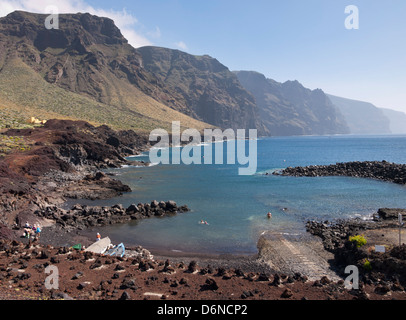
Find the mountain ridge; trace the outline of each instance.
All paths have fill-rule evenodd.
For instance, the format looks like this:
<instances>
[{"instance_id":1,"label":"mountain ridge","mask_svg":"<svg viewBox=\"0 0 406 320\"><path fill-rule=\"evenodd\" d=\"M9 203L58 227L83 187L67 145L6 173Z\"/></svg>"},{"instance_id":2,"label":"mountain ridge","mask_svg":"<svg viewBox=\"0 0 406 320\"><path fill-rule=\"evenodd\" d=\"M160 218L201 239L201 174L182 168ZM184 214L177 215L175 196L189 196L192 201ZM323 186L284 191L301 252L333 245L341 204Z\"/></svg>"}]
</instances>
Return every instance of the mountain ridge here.
<instances>
[{"instance_id":1,"label":"mountain ridge","mask_svg":"<svg viewBox=\"0 0 406 320\"><path fill-rule=\"evenodd\" d=\"M0 99L5 104L15 104L45 115L50 111L54 114L100 124L108 124L115 128L137 129L147 132L157 128L171 129L171 121L181 121L183 127L191 127L201 130L212 126L190 117L170 108L153 98L152 93L156 88L157 78L140 67L140 55L128 43L111 19L84 14L67 14L59 15L60 30L47 30L43 24L47 16L18 11L0 19L0 78L3 84ZM29 84L28 89L21 88L19 76ZM26 96L12 88L20 88ZM5 77L4 70L9 73ZM48 94L37 94L44 92Z\"/></svg>"},{"instance_id":2,"label":"mountain ridge","mask_svg":"<svg viewBox=\"0 0 406 320\"><path fill-rule=\"evenodd\" d=\"M373 132L362 128L364 117L348 113L344 107L321 89L311 90L305 87L297 80L282 83L267 78L259 72L247 71L230 71L228 67L209 55L194 55L178 50L152 46L133 48L124 37L113 20L84 13L59 15L59 29L46 29L44 23L48 15L38 14L21 11L16 11L0 19L0 109L17 110L28 117L84 120L96 125L106 124L116 129L135 129L147 133L154 129L161 128L171 131L171 121L180 121L183 128L195 128L201 131L206 128L258 129L259 136L276 135L295 135L365 133L389 133L389 121L382 111L372 110L381 116L376 116Z\"/></svg>"},{"instance_id":3,"label":"mountain ridge","mask_svg":"<svg viewBox=\"0 0 406 320\"><path fill-rule=\"evenodd\" d=\"M193 55L177 50L160 47L149 46L138 48L142 58L142 64L144 68L158 77L171 92L175 92L180 96L172 107L195 118L222 128L243 129L250 129L257 128L260 132L265 133L257 115L257 108L254 97L245 90L233 73L216 59L207 55L201 56Z\"/></svg>"}]
</instances>

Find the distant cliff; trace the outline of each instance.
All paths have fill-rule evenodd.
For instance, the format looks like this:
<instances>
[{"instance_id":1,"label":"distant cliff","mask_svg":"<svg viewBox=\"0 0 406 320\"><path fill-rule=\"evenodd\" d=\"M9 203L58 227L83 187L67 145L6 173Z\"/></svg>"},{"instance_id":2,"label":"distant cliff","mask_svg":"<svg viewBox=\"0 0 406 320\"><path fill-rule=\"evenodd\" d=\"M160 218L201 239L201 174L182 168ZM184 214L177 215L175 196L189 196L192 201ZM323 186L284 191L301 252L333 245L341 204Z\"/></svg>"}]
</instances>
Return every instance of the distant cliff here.
<instances>
[{"instance_id":1,"label":"distant cliff","mask_svg":"<svg viewBox=\"0 0 406 320\"><path fill-rule=\"evenodd\" d=\"M389 119L390 123L390 129L393 134L406 134L406 114L403 112L396 111L394 110L381 108L380 110L382 111L385 116Z\"/></svg>"},{"instance_id":2,"label":"distant cliff","mask_svg":"<svg viewBox=\"0 0 406 320\"><path fill-rule=\"evenodd\" d=\"M261 73L250 71L234 71L243 86L254 95L262 122L272 135L280 136L289 135L309 135L342 134L349 133L349 129L344 118L340 112L331 102L321 89L312 90L306 88L297 81L288 81L283 84L267 78Z\"/></svg>"},{"instance_id":3,"label":"distant cliff","mask_svg":"<svg viewBox=\"0 0 406 320\"><path fill-rule=\"evenodd\" d=\"M391 133L389 119L385 115L382 110L370 103L366 102L348 99L327 94L334 105L338 107L344 116L352 134L387 134Z\"/></svg>"}]
</instances>

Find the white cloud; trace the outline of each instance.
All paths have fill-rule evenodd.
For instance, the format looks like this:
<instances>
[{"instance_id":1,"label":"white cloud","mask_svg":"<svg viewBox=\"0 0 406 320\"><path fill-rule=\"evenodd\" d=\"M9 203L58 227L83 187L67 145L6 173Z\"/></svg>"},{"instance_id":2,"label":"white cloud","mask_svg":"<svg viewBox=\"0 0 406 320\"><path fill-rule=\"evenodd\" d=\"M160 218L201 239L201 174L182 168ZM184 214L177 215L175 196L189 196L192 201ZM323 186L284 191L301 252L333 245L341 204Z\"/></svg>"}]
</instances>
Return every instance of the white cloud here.
<instances>
[{"instance_id":1,"label":"white cloud","mask_svg":"<svg viewBox=\"0 0 406 320\"><path fill-rule=\"evenodd\" d=\"M161 31L159 27L157 25L154 31L152 31L148 32L147 35L155 39L159 39L161 36Z\"/></svg>"},{"instance_id":2,"label":"white cloud","mask_svg":"<svg viewBox=\"0 0 406 320\"><path fill-rule=\"evenodd\" d=\"M186 44L182 41L178 41L180 42L175 43L176 47L177 47L182 50L187 50L188 48Z\"/></svg>"},{"instance_id":3,"label":"white cloud","mask_svg":"<svg viewBox=\"0 0 406 320\"><path fill-rule=\"evenodd\" d=\"M51 13L47 11L47 7L52 6L58 8L58 13L70 13L87 12L94 15L111 18L131 45L135 47L139 47L153 44L144 36L135 31L135 27L139 21L131 14L127 13L125 9L121 11L107 10L92 7L82 0L21 0L0 0L0 18L16 10L20 10L37 13ZM157 30L161 33L158 27Z\"/></svg>"}]
</instances>

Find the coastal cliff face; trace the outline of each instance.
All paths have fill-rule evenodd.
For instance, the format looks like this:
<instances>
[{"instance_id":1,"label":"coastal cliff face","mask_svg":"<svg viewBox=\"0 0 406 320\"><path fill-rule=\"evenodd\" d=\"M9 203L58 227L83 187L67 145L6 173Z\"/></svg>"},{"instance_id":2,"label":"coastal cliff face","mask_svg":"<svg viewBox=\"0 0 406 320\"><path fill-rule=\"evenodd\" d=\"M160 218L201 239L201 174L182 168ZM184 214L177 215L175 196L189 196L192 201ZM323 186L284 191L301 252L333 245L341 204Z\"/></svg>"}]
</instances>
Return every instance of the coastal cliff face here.
<instances>
[{"instance_id":1,"label":"coastal cliff face","mask_svg":"<svg viewBox=\"0 0 406 320\"><path fill-rule=\"evenodd\" d=\"M299 135L345 134L350 132L345 120L341 113L331 102L321 89L314 90L312 91L304 87L297 81L288 81L283 84L267 78L261 73L250 71L236 71L235 73L243 86L254 95L259 109L260 117L265 127L270 131L271 135L282 136Z\"/></svg>"},{"instance_id":2,"label":"coastal cliff face","mask_svg":"<svg viewBox=\"0 0 406 320\"><path fill-rule=\"evenodd\" d=\"M16 104L36 111L34 117L46 112L100 124L106 123L116 128L132 128L146 130L159 128L170 129L169 122L180 121L182 126L200 129L214 127L244 129L258 128L261 134L265 133L258 119L257 108L254 97L242 87L236 76L217 60L207 56L195 56L175 50L151 47L136 49L129 45L112 20L87 14L62 14L59 18L59 29L46 30L44 23L47 16L18 11L0 19L0 100L7 104ZM42 97L22 95L17 83L24 83L26 92L38 94Z\"/></svg>"},{"instance_id":3,"label":"coastal cliff face","mask_svg":"<svg viewBox=\"0 0 406 320\"><path fill-rule=\"evenodd\" d=\"M392 134L406 134L406 125L405 127L406 121L406 114L403 112L396 111L391 109L381 108L380 110L382 111L385 116L389 119L390 123L390 130Z\"/></svg>"},{"instance_id":4,"label":"coastal cliff face","mask_svg":"<svg viewBox=\"0 0 406 320\"><path fill-rule=\"evenodd\" d=\"M217 60L209 56L195 56L178 50L156 47L143 47L136 50L142 55L142 66L156 76L170 92L176 92L175 100L169 102L172 107L195 118L222 128L243 129L250 129L257 128L262 135L266 133L259 119L257 106L254 97L246 91L232 72Z\"/></svg>"},{"instance_id":5,"label":"coastal cliff face","mask_svg":"<svg viewBox=\"0 0 406 320\"><path fill-rule=\"evenodd\" d=\"M33 116L41 119L60 118L88 121L96 125L106 124L115 129L134 129L145 132L160 128L170 131L172 121L180 121L184 128L189 127L199 129L218 127L225 129L258 129L258 135L300 135L349 133L345 120L321 90L310 91L296 81L279 83L254 72L232 72L218 60L209 56L196 56L177 50L155 47L132 48L112 20L84 13L59 15L59 29L46 29L44 23L47 15L16 11L0 19L0 104L21 111L29 117Z\"/></svg>"},{"instance_id":6,"label":"coastal cliff face","mask_svg":"<svg viewBox=\"0 0 406 320\"><path fill-rule=\"evenodd\" d=\"M391 122L382 110L370 103L366 102L348 99L331 95L327 95L333 103L341 112L345 118L352 134L390 134L391 130L390 126Z\"/></svg>"}]
</instances>

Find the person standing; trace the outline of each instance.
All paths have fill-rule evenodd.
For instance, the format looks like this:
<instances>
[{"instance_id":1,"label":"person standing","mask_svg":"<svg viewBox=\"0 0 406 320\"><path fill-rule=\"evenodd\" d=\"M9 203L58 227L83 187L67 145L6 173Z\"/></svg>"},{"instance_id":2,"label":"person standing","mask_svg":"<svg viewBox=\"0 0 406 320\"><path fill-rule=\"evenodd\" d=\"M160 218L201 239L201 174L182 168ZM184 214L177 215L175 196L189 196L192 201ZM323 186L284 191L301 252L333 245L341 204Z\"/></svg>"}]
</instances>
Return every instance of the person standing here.
<instances>
[{"instance_id":1,"label":"person standing","mask_svg":"<svg viewBox=\"0 0 406 320\"><path fill-rule=\"evenodd\" d=\"M35 239L38 240L40 239L41 228L40 225L37 225L35 232Z\"/></svg>"}]
</instances>

